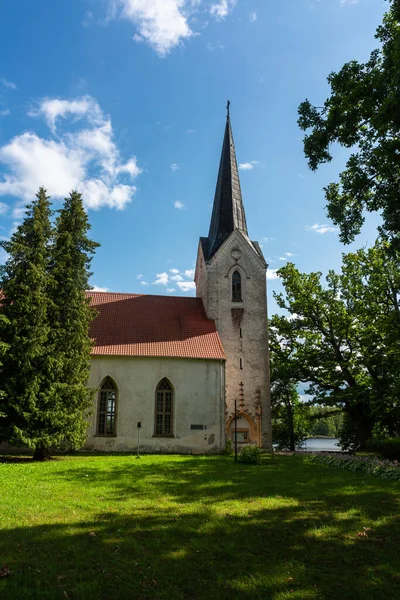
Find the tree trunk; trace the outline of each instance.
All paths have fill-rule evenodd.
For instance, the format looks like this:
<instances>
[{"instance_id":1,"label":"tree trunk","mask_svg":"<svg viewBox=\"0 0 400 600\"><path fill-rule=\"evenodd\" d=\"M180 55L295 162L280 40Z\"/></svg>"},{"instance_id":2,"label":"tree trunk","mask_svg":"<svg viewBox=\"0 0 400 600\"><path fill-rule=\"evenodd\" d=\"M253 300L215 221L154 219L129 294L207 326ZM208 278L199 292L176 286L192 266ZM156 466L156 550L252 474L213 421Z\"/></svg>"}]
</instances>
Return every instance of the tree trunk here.
<instances>
[{"instance_id":1,"label":"tree trunk","mask_svg":"<svg viewBox=\"0 0 400 600\"><path fill-rule=\"evenodd\" d=\"M44 446L36 446L33 458L34 461L42 461L49 460L51 457L49 448Z\"/></svg>"},{"instance_id":2,"label":"tree trunk","mask_svg":"<svg viewBox=\"0 0 400 600\"><path fill-rule=\"evenodd\" d=\"M288 417L288 421L289 439L290 451L295 451L295 440L294 429L293 410L291 404L289 400L287 400L286 403L287 413Z\"/></svg>"}]
</instances>

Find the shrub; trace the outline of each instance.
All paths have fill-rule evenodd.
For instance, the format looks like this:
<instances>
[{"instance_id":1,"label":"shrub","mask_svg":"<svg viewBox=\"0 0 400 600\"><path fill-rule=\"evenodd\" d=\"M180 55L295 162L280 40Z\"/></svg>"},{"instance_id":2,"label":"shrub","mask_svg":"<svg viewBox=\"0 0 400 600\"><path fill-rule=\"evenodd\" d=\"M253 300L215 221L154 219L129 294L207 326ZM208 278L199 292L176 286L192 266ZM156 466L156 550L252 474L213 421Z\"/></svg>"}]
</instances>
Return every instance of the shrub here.
<instances>
[{"instance_id":1,"label":"shrub","mask_svg":"<svg viewBox=\"0 0 400 600\"><path fill-rule=\"evenodd\" d=\"M233 443L231 439L227 437L226 441L225 448L222 452L223 455L227 456L231 456L233 453Z\"/></svg>"},{"instance_id":2,"label":"shrub","mask_svg":"<svg viewBox=\"0 0 400 600\"><path fill-rule=\"evenodd\" d=\"M246 445L241 451L238 457L238 461L245 464L254 464L261 465L261 452L260 448L256 445Z\"/></svg>"},{"instance_id":3,"label":"shrub","mask_svg":"<svg viewBox=\"0 0 400 600\"><path fill-rule=\"evenodd\" d=\"M314 454L309 458L314 462L321 463L327 465L333 466L354 472L363 473L385 479L400 482L400 464L396 461L391 462L387 460L382 460L375 457L347 455L340 455L336 454Z\"/></svg>"},{"instance_id":4,"label":"shrub","mask_svg":"<svg viewBox=\"0 0 400 600\"><path fill-rule=\"evenodd\" d=\"M367 447L368 450L379 454L385 458L391 460L400 460L400 438L388 438L384 439L373 439L368 442Z\"/></svg>"}]
</instances>

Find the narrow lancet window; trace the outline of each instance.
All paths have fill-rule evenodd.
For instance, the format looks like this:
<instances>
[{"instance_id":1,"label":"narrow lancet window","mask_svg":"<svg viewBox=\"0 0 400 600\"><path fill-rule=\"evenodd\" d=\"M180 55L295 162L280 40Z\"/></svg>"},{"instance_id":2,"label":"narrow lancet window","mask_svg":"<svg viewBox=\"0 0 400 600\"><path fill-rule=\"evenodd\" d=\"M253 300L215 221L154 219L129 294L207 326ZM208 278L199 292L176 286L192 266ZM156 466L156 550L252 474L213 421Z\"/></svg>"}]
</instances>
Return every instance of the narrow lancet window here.
<instances>
[{"instance_id":1,"label":"narrow lancet window","mask_svg":"<svg viewBox=\"0 0 400 600\"><path fill-rule=\"evenodd\" d=\"M100 389L99 394L98 420L97 429L97 435L114 436L116 433L116 414L117 392L117 388L115 382L108 376L103 382Z\"/></svg>"},{"instance_id":2,"label":"narrow lancet window","mask_svg":"<svg viewBox=\"0 0 400 600\"><path fill-rule=\"evenodd\" d=\"M235 271L232 276L232 301L235 302L242 302L242 289L241 276L239 272Z\"/></svg>"},{"instance_id":3,"label":"narrow lancet window","mask_svg":"<svg viewBox=\"0 0 400 600\"><path fill-rule=\"evenodd\" d=\"M173 416L173 389L171 384L165 377L158 385L156 390L155 425L155 435L160 436L173 436L173 424L172 420Z\"/></svg>"}]
</instances>

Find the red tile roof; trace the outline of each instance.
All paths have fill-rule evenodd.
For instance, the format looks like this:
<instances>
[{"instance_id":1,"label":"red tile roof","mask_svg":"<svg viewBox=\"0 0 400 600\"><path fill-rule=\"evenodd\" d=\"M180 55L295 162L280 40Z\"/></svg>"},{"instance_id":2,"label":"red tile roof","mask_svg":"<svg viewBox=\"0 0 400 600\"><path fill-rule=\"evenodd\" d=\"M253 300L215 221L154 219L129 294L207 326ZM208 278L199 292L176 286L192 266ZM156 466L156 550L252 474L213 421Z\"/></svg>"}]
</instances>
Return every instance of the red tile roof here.
<instances>
[{"instance_id":1,"label":"red tile roof","mask_svg":"<svg viewBox=\"0 0 400 600\"><path fill-rule=\"evenodd\" d=\"M92 323L90 333L91 338L96 342L92 351L93 355L177 357L220 360L226 358L214 321L207 319L201 298L193 298L143 295L89 291L88 295L93 299L91 303L99 313Z\"/></svg>"}]
</instances>

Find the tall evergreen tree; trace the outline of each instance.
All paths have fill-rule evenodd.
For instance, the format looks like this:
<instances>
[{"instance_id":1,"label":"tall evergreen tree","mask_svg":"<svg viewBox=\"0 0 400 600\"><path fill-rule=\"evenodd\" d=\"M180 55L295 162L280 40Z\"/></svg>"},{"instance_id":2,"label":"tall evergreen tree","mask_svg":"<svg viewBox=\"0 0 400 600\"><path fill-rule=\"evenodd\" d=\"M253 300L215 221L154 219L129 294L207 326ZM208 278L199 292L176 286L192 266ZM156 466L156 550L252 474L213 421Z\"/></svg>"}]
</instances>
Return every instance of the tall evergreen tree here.
<instances>
[{"instance_id":1,"label":"tall evergreen tree","mask_svg":"<svg viewBox=\"0 0 400 600\"><path fill-rule=\"evenodd\" d=\"M6 423L7 414L6 407L6 397L5 392L3 388L4 382L1 377L2 367L3 363L2 360L6 353L8 349L7 344L3 342L0 337L0 440L2 439L1 434L2 427L4 427ZM3 326L5 326L7 322L5 316L2 314L0 314L0 331L2 330Z\"/></svg>"},{"instance_id":2,"label":"tall evergreen tree","mask_svg":"<svg viewBox=\"0 0 400 600\"><path fill-rule=\"evenodd\" d=\"M73 447L80 447L85 440L87 425L87 413L92 403L94 391L87 387L91 346L89 335L89 325L96 313L90 307L86 292L89 288L89 269L93 254L98 244L90 240L87 235L90 228L80 193L72 192L65 202L56 222L54 243L50 268L50 287L49 294L51 301L50 317L51 325L49 344L51 349L52 375L54 379L59 404L58 415L60 427L62 429L64 442Z\"/></svg>"},{"instance_id":3,"label":"tall evergreen tree","mask_svg":"<svg viewBox=\"0 0 400 600\"><path fill-rule=\"evenodd\" d=\"M37 455L45 456L54 440L53 382L47 375L49 371L49 359L48 340L50 327L49 322L48 275L50 256L51 225L50 221L51 213L49 200L44 189L40 188L35 201L27 207L27 214L25 220L17 229L9 241L2 241L1 245L9 255L5 264L0 269L1 288L3 293L2 310L4 317L0 323L2 341L9 347L3 359L0 388L4 390L5 396L2 409L3 417L0 422L0 440L7 440L15 446L27 445L35 448Z\"/></svg>"}]
</instances>

